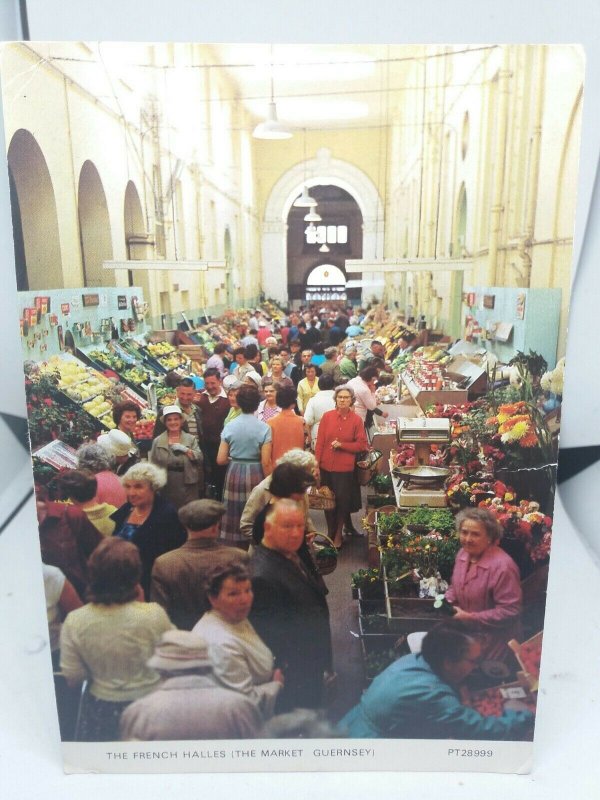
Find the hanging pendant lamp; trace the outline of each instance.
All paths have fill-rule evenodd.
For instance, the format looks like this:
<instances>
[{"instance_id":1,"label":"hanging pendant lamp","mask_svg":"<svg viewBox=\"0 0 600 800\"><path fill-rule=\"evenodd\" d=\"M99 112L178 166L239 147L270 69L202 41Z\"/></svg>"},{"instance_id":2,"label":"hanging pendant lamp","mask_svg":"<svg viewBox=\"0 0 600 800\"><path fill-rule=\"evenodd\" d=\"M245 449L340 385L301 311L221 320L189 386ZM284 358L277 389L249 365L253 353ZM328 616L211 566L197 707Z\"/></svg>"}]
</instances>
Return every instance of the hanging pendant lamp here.
<instances>
[{"instance_id":1,"label":"hanging pendant lamp","mask_svg":"<svg viewBox=\"0 0 600 800\"><path fill-rule=\"evenodd\" d=\"M293 202L293 206L298 207L304 207L308 208L317 206L318 204L317 200L310 196L308 187L304 184L301 195Z\"/></svg>"},{"instance_id":2,"label":"hanging pendant lamp","mask_svg":"<svg viewBox=\"0 0 600 800\"><path fill-rule=\"evenodd\" d=\"M330 248L325 243L320 246L319 251L320 252L325 253L330 252Z\"/></svg>"},{"instance_id":3,"label":"hanging pendant lamp","mask_svg":"<svg viewBox=\"0 0 600 800\"><path fill-rule=\"evenodd\" d=\"M289 128L278 120L276 105L274 97L273 65L271 62L270 95L270 100L268 107L267 119L256 126L252 134L254 138L270 140L285 139L291 138L293 134Z\"/></svg>"},{"instance_id":4,"label":"hanging pendant lamp","mask_svg":"<svg viewBox=\"0 0 600 800\"><path fill-rule=\"evenodd\" d=\"M304 221L309 222L321 222L322 218L316 211L316 206L311 208L311 210L304 217Z\"/></svg>"}]
</instances>

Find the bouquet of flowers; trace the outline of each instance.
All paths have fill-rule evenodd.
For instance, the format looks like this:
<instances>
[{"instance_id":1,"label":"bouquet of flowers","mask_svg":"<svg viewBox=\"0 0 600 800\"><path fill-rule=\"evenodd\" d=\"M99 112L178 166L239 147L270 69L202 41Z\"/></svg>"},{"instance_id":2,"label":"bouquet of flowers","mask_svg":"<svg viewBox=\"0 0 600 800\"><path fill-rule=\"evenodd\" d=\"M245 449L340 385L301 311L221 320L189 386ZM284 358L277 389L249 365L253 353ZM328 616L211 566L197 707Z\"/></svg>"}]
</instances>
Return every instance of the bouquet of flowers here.
<instances>
[{"instance_id":1,"label":"bouquet of flowers","mask_svg":"<svg viewBox=\"0 0 600 800\"><path fill-rule=\"evenodd\" d=\"M488 418L487 425L495 429L493 437L505 445L515 445L522 448L536 448L540 443L537 433L535 423L530 412L530 408L527 403L520 401L512 404L501 405L496 416Z\"/></svg>"},{"instance_id":2,"label":"bouquet of flowers","mask_svg":"<svg viewBox=\"0 0 600 800\"><path fill-rule=\"evenodd\" d=\"M505 538L517 540L523 543L532 561L539 562L546 560L550 552L552 529L552 518L540 512L538 502L523 500L517 505L513 505L497 497L491 500L485 500L479 504L480 507L487 508L497 519L503 528Z\"/></svg>"}]
</instances>

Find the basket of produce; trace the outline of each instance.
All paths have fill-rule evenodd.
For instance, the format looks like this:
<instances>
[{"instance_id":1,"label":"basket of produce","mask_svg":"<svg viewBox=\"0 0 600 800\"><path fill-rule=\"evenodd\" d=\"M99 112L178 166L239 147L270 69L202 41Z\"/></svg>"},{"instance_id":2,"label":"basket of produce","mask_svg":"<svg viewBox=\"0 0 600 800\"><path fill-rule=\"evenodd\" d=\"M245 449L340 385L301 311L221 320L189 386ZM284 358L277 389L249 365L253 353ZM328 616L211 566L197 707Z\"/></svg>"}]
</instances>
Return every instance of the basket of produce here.
<instances>
[{"instance_id":1,"label":"basket of produce","mask_svg":"<svg viewBox=\"0 0 600 800\"><path fill-rule=\"evenodd\" d=\"M325 486L320 487L312 486L307 489L306 494L308 498L309 508L316 510L330 510L334 509L336 504L335 495L332 490Z\"/></svg>"},{"instance_id":2,"label":"basket of produce","mask_svg":"<svg viewBox=\"0 0 600 800\"><path fill-rule=\"evenodd\" d=\"M377 463L382 458L382 452L378 450L371 450L359 458L356 463L358 481L361 486L365 486L369 484L372 479Z\"/></svg>"},{"instance_id":3,"label":"basket of produce","mask_svg":"<svg viewBox=\"0 0 600 800\"><path fill-rule=\"evenodd\" d=\"M317 533L313 541L313 555L319 572L322 576L330 574L336 569L338 561L338 552L332 540L325 533Z\"/></svg>"}]
</instances>

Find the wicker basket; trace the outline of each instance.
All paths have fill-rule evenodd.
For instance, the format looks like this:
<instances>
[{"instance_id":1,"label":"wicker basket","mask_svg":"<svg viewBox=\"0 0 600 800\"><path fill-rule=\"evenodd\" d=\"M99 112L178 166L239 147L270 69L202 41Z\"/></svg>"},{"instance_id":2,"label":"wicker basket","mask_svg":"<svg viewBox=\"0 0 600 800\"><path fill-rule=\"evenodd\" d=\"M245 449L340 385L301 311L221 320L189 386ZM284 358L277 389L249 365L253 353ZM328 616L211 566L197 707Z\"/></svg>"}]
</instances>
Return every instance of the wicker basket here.
<instances>
[{"instance_id":1,"label":"wicker basket","mask_svg":"<svg viewBox=\"0 0 600 800\"><path fill-rule=\"evenodd\" d=\"M322 487L310 486L306 493L308 500L309 508L315 510L331 510L335 508L336 502L335 496L332 490L327 487Z\"/></svg>"},{"instance_id":2,"label":"wicker basket","mask_svg":"<svg viewBox=\"0 0 600 800\"><path fill-rule=\"evenodd\" d=\"M330 574L336 569L338 561L337 550L332 540L325 533L317 533L313 541L314 555L316 565L319 572L322 576ZM319 554L327 548L327 552L322 555ZM335 550L335 556L330 550Z\"/></svg>"},{"instance_id":3,"label":"wicker basket","mask_svg":"<svg viewBox=\"0 0 600 800\"><path fill-rule=\"evenodd\" d=\"M373 450L368 452L365 458L358 460L356 464L356 469L359 485L364 486L369 484L376 470L375 469L378 462L382 456L382 452L378 450Z\"/></svg>"}]
</instances>

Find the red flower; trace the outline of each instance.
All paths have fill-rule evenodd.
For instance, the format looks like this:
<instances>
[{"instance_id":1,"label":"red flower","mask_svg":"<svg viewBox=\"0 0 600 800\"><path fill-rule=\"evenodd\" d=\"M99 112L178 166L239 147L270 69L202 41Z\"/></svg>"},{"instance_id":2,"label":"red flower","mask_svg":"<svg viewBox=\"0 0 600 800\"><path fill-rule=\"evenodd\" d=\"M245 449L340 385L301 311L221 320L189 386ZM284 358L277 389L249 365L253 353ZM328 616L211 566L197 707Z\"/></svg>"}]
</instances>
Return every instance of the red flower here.
<instances>
[{"instance_id":1,"label":"red flower","mask_svg":"<svg viewBox=\"0 0 600 800\"><path fill-rule=\"evenodd\" d=\"M53 401L49 398L45 398L44 401L43 401L46 406L50 407L53 405Z\"/></svg>"}]
</instances>

